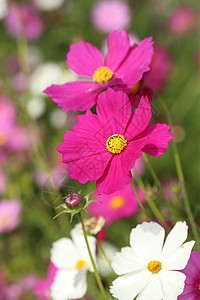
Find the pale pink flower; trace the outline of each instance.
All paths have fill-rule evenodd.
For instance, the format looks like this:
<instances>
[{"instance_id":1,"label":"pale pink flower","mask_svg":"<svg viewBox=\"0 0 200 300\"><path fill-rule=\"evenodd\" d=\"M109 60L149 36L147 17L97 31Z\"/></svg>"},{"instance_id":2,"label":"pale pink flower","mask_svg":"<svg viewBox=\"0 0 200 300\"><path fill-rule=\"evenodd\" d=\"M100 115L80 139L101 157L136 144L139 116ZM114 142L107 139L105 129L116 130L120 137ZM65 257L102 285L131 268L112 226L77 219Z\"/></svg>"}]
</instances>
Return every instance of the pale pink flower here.
<instances>
[{"instance_id":1,"label":"pale pink flower","mask_svg":"<svg viewBox=\"0 0 200 300\"><path fill-rule=\"evenodd\" d=\"M8 199L10 200L5 199L0 201L0 233L7 233L13 231L19 224L21 220L20 216L22 208L20 200L16 199Z\"/></svg>"},{"instance_id":2,"label":"pale pink flower","mask_svg":"<svg viewBox=\"0 0 200 300\"><path fill-rule=\"evenodd\" d=\"M129 5L126 1L118 0L112 0L108 1L106 0L102 0L104 1L100 1L96 2L92 8L91 13L91 21L94 27L96 27L99 31L104 33L108 33L114 30L127 29L130 27L130 26L132 15L131 9Z\"/></svg>"},{"instance_id":3,"label":"pale pink flower","mask_svg":"<svg viewBox=\"0 0 200 300\"><path fill-rule=\"evenodd\" d=\"M8 32L12 37L17 38L20 36L25 36L29 40L34 40L39 38L42 33L43 29L43 25L42 21L38 15L37 14L36 10L34 10L34 8L29 5L25 5L25 4L20 5L15 3L10 5L9 6L8 12L5 19L5 25Z\"/></svg>"},{"instance_id":4,"label":"pale pink flower","mask_svg":"<svg viewBox=\"0 0 200 300\"><path fill-rule=\"evenodd\" d=\"M197 25L197 13L194 8L193 8L189 6L184 6L179 8L171 15L169 22L169 28L172 33L178 35L183 35L188 32L193 30Z\"/></svg>"}]
</instances>

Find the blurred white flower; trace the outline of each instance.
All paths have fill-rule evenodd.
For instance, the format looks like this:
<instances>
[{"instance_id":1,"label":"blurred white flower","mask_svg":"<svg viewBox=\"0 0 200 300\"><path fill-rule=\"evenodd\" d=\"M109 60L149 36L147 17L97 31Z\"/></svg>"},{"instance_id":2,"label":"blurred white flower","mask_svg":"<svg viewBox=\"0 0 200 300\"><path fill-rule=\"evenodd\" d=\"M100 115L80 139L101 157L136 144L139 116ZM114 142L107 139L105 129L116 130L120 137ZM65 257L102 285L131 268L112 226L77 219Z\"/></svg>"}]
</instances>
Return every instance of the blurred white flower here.
<instances>
[{"instance_id":1,"label":"blurred white flower","mask_svg":"<svg viewBox=\"0 0 200 300\"><path fill-rule=\"evenodd\" d=\"M45 89L52 84L61 84L74 80L76 80L77 76L71 71L70 70L66 70L61 66L57 64L52 62L42 64L38 65L31 75L29 84L30 86L30 91L31 91L33 95L41 95L45 96L45 94L43 94L43 90Z\"/></svg>"},{"instance_id":2,"label":"blurred white flower","mask_svg":"<svg viewBox=\"0 0 200 300\"><path fill-rule=\"evenodd\" d=\"M93 272L93 268L90 259L85 242L82 230L77 230L76 228L71 231L72 240L68 238L62 238L57 241L53 243L53 246L51 250L51 261L58 269L53 283L51 287L51 297L55 300L65 300L82 298L85 294L87 290L87 271ZM95 256L96 248L96 241L94 237L88 235L88 240L93 257L96 262Z\"/></svg>"},{"instance_id":3,"label":"blurred white flower","mask_svg":"<svg viewBox=\"0 0 200 300\"><path fill-rule=\"evenodd\" d=\"M39 0L35 0L35 5L36 5L38 9L43 10L54 10L58 8L63 4L65 0L41 0L43 1Z\"/></svg>"},{"instance_id":4,"label":"blurred white flower","mask_svg":"<svg viewBox=\"0 0 200 300\"><path fill-rule=\"evenodd\" d=\"M45 111L46 107L46 105L45 101L43 97L39 97L35 96L29 100L26 107L27 112L31 118L36 119L42 116Z\"/></svg>"},{"instance_id":5,"label":"blurred white flower","mask_svg":"<svg viewBox=\"0 0 200 300\"><path fill-rule=\"evenodd\" d=\"M7 0L0 0L0 20L4 18L6 16L8 9Z\"/></svg>"},{"instance_id":6,"label":"blurred white flower","mask_svg":"<svg viewBox=\"0 0 200 300\"><path fill-rule=\"evenodd\" d=\"M67 120L67 114L61 111L63 110L59 108L57 108L53 110L50 115L50 121L51 125L55 128L62 128L65 124L66 126Z\"/></svg>"},{"instance_id":7,"label":"blurred white flower","mask_svg":"<svg viewBox=\"0 0 200 300\"><path fill-rule=\"evenodd\" d=\"M188 227L185 222L177 222L169 234L163 246L165 233L164 229L158 224L154 222L145 222L132 229L130 237L130 247L122 248L121 252L116 253L112 261L112 266L115 272L120 275L124 275L113 281L113 285L110 290L114 297L120 300L127 300L134 299L137 295L137 300L147 300L151 299L156 300L176 300L178 295L181 294L184 288L185 275L179 271L185 267L189 259L194 242L192 241L185 243L187 236Z\"/></svg>"}]
</instances>

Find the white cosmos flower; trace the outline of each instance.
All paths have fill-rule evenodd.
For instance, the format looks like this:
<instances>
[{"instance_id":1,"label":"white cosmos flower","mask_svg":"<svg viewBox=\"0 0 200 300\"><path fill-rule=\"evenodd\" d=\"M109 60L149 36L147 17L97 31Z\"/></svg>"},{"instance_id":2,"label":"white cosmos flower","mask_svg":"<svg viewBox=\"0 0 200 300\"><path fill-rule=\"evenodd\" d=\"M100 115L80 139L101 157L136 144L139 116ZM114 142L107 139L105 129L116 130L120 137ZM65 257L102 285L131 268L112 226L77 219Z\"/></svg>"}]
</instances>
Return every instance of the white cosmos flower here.
<instances>
[{"instance_id":1,"label":"white cosmos flower","mask_svg":"<svg viewBox=\"0 0 200 300\"><path fill-rule=\"evenodd\" d=\"M71 232L72 239L66 238L62 238L55 242L53 244L51 251L51 261L58 269L53 283L51 286L51 296L53 300L65 300L82 298L85 294L87 290L87 271L93 272L93 268L90 259L85 242L82 230L77 231L75 228ZM94 237L88 235L88 240L93 257L96 263L95 253L96 251L96 241Z\"/></svg>"},{"instance_id":2,"label":"white cosmos flower","mask_svg":"<svg viewBox=\"0 0 200 300\"><path fill-rule=\"evenodd\" d=\"M145 222L132 229L130 237L130 247L123 248L113 257L112 266L115 272L121 276L113 281L113 285L110 289L113 296L120 300L127 300L134 299L137 295L137 300L176 300L178 295L181 294L184 288L185 275L179 271L185 267L189 259L192 248L194 244L194 241L184 243L187 237L188 227L185 222L177 222L164 242L165 231L160 225L154 222Z\"/></svg>"}]
</instances>

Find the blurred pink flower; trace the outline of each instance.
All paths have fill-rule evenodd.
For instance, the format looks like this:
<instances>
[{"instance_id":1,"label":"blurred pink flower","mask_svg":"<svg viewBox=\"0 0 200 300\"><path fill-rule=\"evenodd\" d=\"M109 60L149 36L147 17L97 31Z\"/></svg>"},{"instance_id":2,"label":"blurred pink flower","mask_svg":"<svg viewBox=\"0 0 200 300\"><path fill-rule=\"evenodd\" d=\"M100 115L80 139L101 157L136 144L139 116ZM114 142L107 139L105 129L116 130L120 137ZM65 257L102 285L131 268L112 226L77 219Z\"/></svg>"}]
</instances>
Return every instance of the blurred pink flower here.
<instances>
[{"instance_id":1,"label":"blurred pink flower","mask_svg":"<svg viewBox=\"0 0 200 300\"><path fill-rule=\"evenodd\" d=\"M25 4L21 5L15 3L10 5L9 6L8 12L5 19L5 26L8 32L12 37L17 38L24 35L29 41L32 40L38 39L42 33L43 29L43 25L42 21L38 15L37 16L36 10L30 6Z\"/></svg>"},{"instance_id":2,"label":"blurred pink flower","mask_svg":"<svg viewBox=\"0 0 200 300\"><path fill-rule=\"evenodd\" d=\"M8 199L10 200L5 199L0 201L0 233L7 233L13 231L19 224L21 220L20 215L22 208L20 200L16 199Z\"/></svg>"},{"instance_id":3,"label":"blurred pink flower","mask_svg":"<svg viewBox=\"0 0 200 300\"><path fill-rule=\"evenodd\" d=\"M167 178L169 179L162 180L161 183L162 187L164 191L164 192L169 200L173 202L178 197L179 201L184 195L184 191L183 188L181 184L178 180L177 178Z\"/></svg>"},{"instance_id":4,"label":"blurred pink flower","mask_svg":"<svg viewBox=\"0 0 200 300\"><path fill-rule=\"evenodd\" d=\"M67 131L64 135L64 142L57 148L58 152L62 153L62 160L69 166L70 178L78 180L83 184L89 181L97 181L97 187L98 193L103 193L110 194L117 190L121 189L130 182L132 178L130 170L134 167L136 160L141 157L143 152L153 156L159 156L165 153L168 146L168 142L174 137L169 131L170 126L158 123L147 126L152 116L151 110L151 106L147 98L142 97L138 107L131 115L131 105L127 95L121 91L117 92L110 88L108 88L105 93L99 95L96 111L97 115L88 110L85 115L79 115L77 124L74 126L72 131Z\"/></svg>"},{"instance_id":5,"label":"blurred pink flower","mask_svg":"<svg viewBox=\"0 0 200 300\"><path fill-rule=\"evenodd\" d=\"M39 279L38 279L34 274L26 275L26 276L20 280L17 281L4 289L5 297L6 300L16 300L29 299L29 295L33 295L33 291L35 288Z\"/></svg>"},{"instance_id":6,"label":"blurred pink flower","mask_svg":"<svg viewBox=\"0 0 200 300\"><path fill-rule=\"evenodd\" d=\"M100 51L95 47L92 44L82 41L77 44L72 44L67 55L67 63L70 69L78 75L88 77L87 81L79 81L71 82L61 85L52 85L44 91L49 97L66 111L71 109L74 111L84 111L94 106L100 93L111 86L118 86L120 90L122 87L129 89L135 86L142 77L144 73L150 70L150 65L153 54L152 38L150 37L143 40L137 45L131 46L127 32L123 31L113 31L108 38L108 54L105 61Z\"/></svg>"},{"instance_id":7,"label":"blurred pink flower","mask_svg":"<svg viewBox=\"0 0 200 300\"><path fill-rule=\"evenodd\" d=\"M6 189L7 183L7 178L6 174L2 171L0 169L0 195L3 195Z\"/></svg>"},{"instance_id":8,"label":"blurred pink flower","mask_svg":"<svg viewBox=\"0 0 200 300\"><path fill-rule=\"evenodd\" d=\"M12 152L26 151L29 147L31 143L31 138L34 138L33 133L33 131L32 133L29 127L29 129L24 127L22 127L16 124L11 133L10 132L10 137L7 146Z\"/></svg>"},{"instance_id":9,"label":"blurred pink flower","mask_svg":"<svg viewBox=\"0 0 200 300\"><path fill-rule=\"evenodd\" d=\"M178 296L177 300L199 300L200 298L200 251L192 251L190 258L186 266L182 271L186 276L185 285L184 289L182 294Z\"/></svg>"},{"instance_id":10,"label":"blurred pink flower","mask_svg":"<svg viewBox=\"0 0 200 300\"><path fill-rule=\"evenodd\" d=\"M151 70L143 75L144 84L154 89L159 92L162 92L165 86L167 80L169 76L169 73L171 69L172 65L172 61L169 53L166 49L159 45L160 46L156 45L154 49L154 53L151 64Z\"/></svg>"},{"instance_id":11,"label":"blurred pink flower","mask_svg":"<svg viewBox=\"0 0 200 300\"><path fill-rule=\"evenodd\" d=\"M108 33L114 30L127 29L130 27L131 20L132 16L131 9L129 5L126 1L120 0L112 0L108 1L104 0L103 1L99 1L94 4L91 11L91 21L94 27L96 27L99 31L104 33Z\"/></svg>"},{"instance_id":12,"label":"blurred pink flower","mask_svg":"<svg viewBox=\"0 0 200 300\"><path fill-rule=\"evenodd\" d=\"M48 266L47 273L47 277L44 279L38 281L34 291L35 296L37 296L39 297L38 300L47 300L50 298L48 297L47 297L50 291L50 288L53 282L56 274L57 269L58 269L54 264L50 262Z\"/></svg>"},{"instance_id":13,"label":"blurred pink flower","mask_svg":"<svg viewBox=\"0 0 200 300\"><path fill-rule=\"evenodd\" d=\"M114 222L120 219L130 217L137 213L139 209L139 205L137 199L133 190L131 186L131 184L129 184L122 189L111 194L107 195L103 194L99 195L96 193L91 196L91 199L101 201L102 203L97 202L93 202L88 206L88 210L90 214L96 217L101 216L105 218L107 227L108 226L110 225ZM144 199L142 197L142 192L138 190L139 196L142 202L144 202Z\"/></svg>"},{"instance_id":14,"label":"blurred pink flower","mask_svg":"<svg viewBox=\"0 0 200 300\"><path fill-rule=\"evenodd\" d=\"M197 25L197 13L194 8L188 6L185 6L178 8L172 15L169 20L169 30L174 34L179 35L183 35L188 32L193 30Z\"/></svg>"}]
</instances>

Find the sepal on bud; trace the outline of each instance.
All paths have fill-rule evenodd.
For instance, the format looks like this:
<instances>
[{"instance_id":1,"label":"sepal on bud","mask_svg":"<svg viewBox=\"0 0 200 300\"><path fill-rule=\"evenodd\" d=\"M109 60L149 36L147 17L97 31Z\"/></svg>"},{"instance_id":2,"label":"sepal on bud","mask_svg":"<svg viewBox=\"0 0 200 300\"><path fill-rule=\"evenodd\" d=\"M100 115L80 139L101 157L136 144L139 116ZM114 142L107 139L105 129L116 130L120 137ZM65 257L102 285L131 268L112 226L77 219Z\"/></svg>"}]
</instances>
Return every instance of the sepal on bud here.
<instances>
[{"instance_id":1,"label":"sepal on bud","mask_svg":"<svg viewBox=\"0 0 200 300\"><path fill-rule=\"evenodd\" d=\"M97 200L89 200L89 196L94 192L90 193L84 197L82 196L81 191L78 193L73 193L69 194L66 198L65 203L62 204L56 207L56 209L63 208L63 210L55 216L54 217L53 219L57 218L59 216L64 213L68 213L71 214L70 223L72 222L74 215L78 213L82 210L85 210L87 213L87 210L86 209L89 204L93 202L101 202Z\"/></svg>"}]
</instances>

